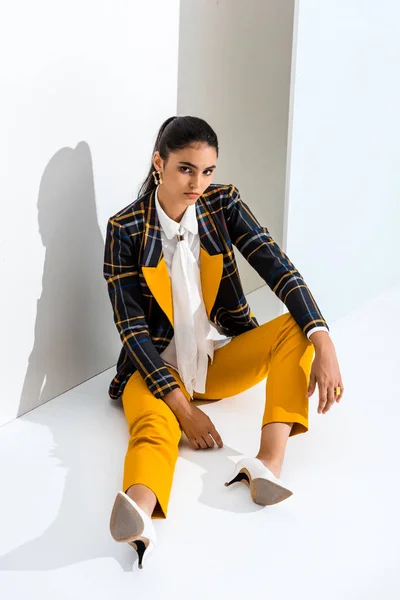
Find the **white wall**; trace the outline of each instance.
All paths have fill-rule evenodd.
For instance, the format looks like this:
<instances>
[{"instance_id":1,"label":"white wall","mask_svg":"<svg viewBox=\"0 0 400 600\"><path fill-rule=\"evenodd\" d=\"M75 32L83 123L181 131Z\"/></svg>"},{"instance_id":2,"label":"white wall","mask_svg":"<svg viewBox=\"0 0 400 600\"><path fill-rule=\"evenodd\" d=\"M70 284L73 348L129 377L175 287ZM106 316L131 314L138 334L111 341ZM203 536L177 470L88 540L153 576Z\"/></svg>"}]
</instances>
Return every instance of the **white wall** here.
<instances>
[{"instance_id":1,"label":"white wall","mask_svg":"<svg viewBox=\"0 0 400 600\"><path fill-rule=\"evenodd\" d=\"M232 183L238 187L242 197L262 224L268 227L277 242L282 244L285 189L286 165L294 2L277 0L247 0L243 2L231 0L181 0L179 63L178 113L199 116L208 121L219 137L220 153L213 181L217 183ZM264 281L239 253L235 251L244 291L248 293L264 285ZM282 311L283 305L271 291L265 313L272 318Z\"/></svg>"},{"instance_id":2,"label":"white wall","mask_svg":"<svg viewBox=\"0 0 400 600\"><path fill-rule=\"evenodd\" d=\"M397 34L400 6L393 0L384 0L378 5L370 0L299 0L290 90L293 13L293 1L182 0L179 25L179 0L146 3L123 0L63 4L42 0L17 0L9 5L0 23L0 189L3 219L0 241L2 276L0 309L2 401L0 405L0 424L15 418L115 364L121 346L102 274L105 226L109 216L133 200L148 169L155 135L163 119L177 113L201 115L215 128L220 140L220 155L214 181L236 184L245 200L302 273L329 323L400 279L399 182L400 85L397 74L400 57L400 42ZM264 283L237 251L236 255L246 294ZM274 317L283 307L271 292L266 314ZM289 99L291 93L290 144L287 148ZM179 97L177 98L179 33Z\"/></svg>"},{"instance_id":3,"label":"white wall","mask_svg":"<svg viewBox=\"0 0 400 600\"><path fill-rule=\"evenodd\" d=\"M399 207L400 187L400 80L398 76L400 61L400 4L395 0L324 0L299 0L292 94L293 122L287 212L287 252L304 276L328 322L338 318L400 280L400 211Z\"/></svg>"},{"instance_id":4,"label":"white wall","mask_svg":"<svg viewBox=\"0 0 400 600\"><path fill-rule=\"evenodd\" d=\"M148 170L156 134L163 120L176 113L179 10L179 0L145 2L118 0L58 3L47 0L17 0L9 4L0 22L0 156L2 215L0 256L2 271L0 318L1 344L1 383L0 424L13 419L115 364L121 346L102 274L105 230L107 218L132 201Z\"/></svg>"}]
</instances>

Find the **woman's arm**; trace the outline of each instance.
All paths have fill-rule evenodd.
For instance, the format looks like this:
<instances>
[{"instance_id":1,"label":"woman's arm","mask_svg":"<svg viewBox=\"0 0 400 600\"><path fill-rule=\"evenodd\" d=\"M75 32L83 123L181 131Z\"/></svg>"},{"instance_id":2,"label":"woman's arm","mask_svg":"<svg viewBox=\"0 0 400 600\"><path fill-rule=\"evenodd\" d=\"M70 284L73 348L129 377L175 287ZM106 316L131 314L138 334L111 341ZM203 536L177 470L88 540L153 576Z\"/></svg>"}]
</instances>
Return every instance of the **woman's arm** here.
<instances>
[{"instance_id":1,"label":"woman's arm","mask_svg":"<svg viewBox=\"0 0 400 600\"><path fill-rule=\"evenodd\" d=\"M224 208L227 227L233 243L250 264L266 282L279 299L284 303L304 333L315 346L315 358L312 365L307 396L311 396L314 391L318 382L319 400L318 412L324 414L335 402L339 402L343 395L344 387L334 346L329 334L329 328L315 300L300 273L270 235L268 229L260 224L246 203L242 201L238 189L232 185ZM334 390L340 386L340 394L336 395Z\"/></svg>"},{"instance_id":2,"label":"woman's arm","mask_svg":"<svg viewBox=\"0 0 400 600\"><path fill-rule=\"evenodd\" d=\"M246 203L241 199L238 189L232 185L224 208L227 227L232 241L244 257L265 281L270 288L285 305L307 337L311 336L311 331L319 327L324 327L329 332L329 328L315 300L300 273L286 255L272 238L267 228L261 225ZM315 338L316 332L311 337Z\"/></svg>"}]
</instances>

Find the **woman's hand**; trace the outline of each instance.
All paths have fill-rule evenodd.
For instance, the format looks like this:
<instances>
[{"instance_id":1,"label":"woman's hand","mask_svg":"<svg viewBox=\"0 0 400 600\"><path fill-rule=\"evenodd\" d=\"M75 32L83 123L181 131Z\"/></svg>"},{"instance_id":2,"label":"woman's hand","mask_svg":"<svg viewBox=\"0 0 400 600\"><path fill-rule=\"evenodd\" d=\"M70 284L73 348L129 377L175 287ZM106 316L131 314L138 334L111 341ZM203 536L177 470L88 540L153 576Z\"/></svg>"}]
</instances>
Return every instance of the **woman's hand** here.
<instances>
[{"instance_id":1,"label":"woman's hand","mask_svg":"<svg viewBox=\"0 0 400 600\"><path fill-rule=\"evenodd\" d=\"M319 397L318 413L325 414L335 402L339 402L343 395L344 389L343 383L335 350L333 343L329 335L325 332L316 332L309 337L315 347L315 355L310 374L310 379L307 397L310 397L314 393L316 384L318 383ZM340 387L340 394L336 397L335 392L335 387Z\"/></svg>"},{"instance_id":2,"label":"woman's hand","mask_svg":"<svg viewBox=\"0 0 400 600\"><path fill-rule=\"evenodd\" d=\"M164 396L164 400L174 413L192 448L196 449L213 447L215 441L219 447L223 448L223 443L221 438L210 418L204 412L187 400L182 391L176 388Z\"/></svg>"},{"instance_id":3,"label":"woman's hand","mask_svg":"<svg viewBox=\"0 0 400 600\"><path fill-rule=\"evenodd\" d=\"M202 411L197 407L189 403L189 408L190 409L176 415L184 432L187 437L190 444L196 450L201 448L206 449L214 446L214 440L221 449L224 446L221 438L210 418Z\"/></svg>"}]
</instances>

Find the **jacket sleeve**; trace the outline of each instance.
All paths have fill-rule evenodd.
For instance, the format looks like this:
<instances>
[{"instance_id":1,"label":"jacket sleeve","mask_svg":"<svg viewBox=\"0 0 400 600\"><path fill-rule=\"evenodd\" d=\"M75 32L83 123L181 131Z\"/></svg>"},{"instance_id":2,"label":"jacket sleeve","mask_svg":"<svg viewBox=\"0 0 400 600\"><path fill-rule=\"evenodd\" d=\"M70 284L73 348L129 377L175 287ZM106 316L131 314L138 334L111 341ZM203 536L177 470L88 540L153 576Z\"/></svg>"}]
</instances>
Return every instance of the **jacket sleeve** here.
<instances>
[{"instance_id":1,"label":"jacket sleeve","mask_svg":"<svg viewBox=\"0 0 400 600\"><path fill-rule=\"evenodd\" d=\"M329 328L302 276L286 255L272 238L267 228L260 224L246 203L241 199L239 191L235 186L231 185L225 211L225 217L229 234L233 243L249 263L258 273L276 295L285 305L306 336L313 329L318 326Z\"/></svg>"},{"instance_id":2,"label":"jacket sleeve","mask_svg":"<svg viewBox=\"0 0 400 600\"><path fill-rule=\"evenodd\" d=\"M165 394L180 386L171 374L150 338L148 326L143 309L142 295L140 289L139 273L133 245L129 236L121 225L109 218L107 226L105 246L103 275L107 282L108 292L113 309L114 319L124 348L135 366L139 371L152 394L161 399Z\"/></svg>"}]
</instances>

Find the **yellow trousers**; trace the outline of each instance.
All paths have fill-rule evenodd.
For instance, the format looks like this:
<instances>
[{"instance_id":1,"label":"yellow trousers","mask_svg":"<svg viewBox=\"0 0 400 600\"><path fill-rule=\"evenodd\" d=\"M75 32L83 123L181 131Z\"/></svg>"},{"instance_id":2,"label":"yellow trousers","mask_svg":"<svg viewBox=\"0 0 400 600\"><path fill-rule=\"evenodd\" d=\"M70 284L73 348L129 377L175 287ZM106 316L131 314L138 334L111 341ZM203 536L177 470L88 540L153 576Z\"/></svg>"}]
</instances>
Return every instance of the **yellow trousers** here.
<instances>
[{"instance_id":1,"label":"yellow trousers","mask_svg":"<svg viewBox=\"0 0 400 600\"><path fill-rule=\"evenodd\" d=\"M230 343L216 350L213 361L208 367L205 394L193 393L193 399L218 399L239 394L266 378L266 401L261 427L272 422L294 422L290 436L306 432L308 428L308 399L306 395L314 352L313 344L304 334L289 312L233 338ZM157 502L151 518L166 519L175 466L178 456L178 445L183 431L176 416L163 400L155 397L149 390L140 373L136 371L127 382L122 395L123 407L129 430L129 442L124 464L123 487L124 492L133 484L144 484L156 494ZM184 387L177 371L168 367L178 382L184 395L190 401L190 396Z\"/></svg>"}]
</instances>

